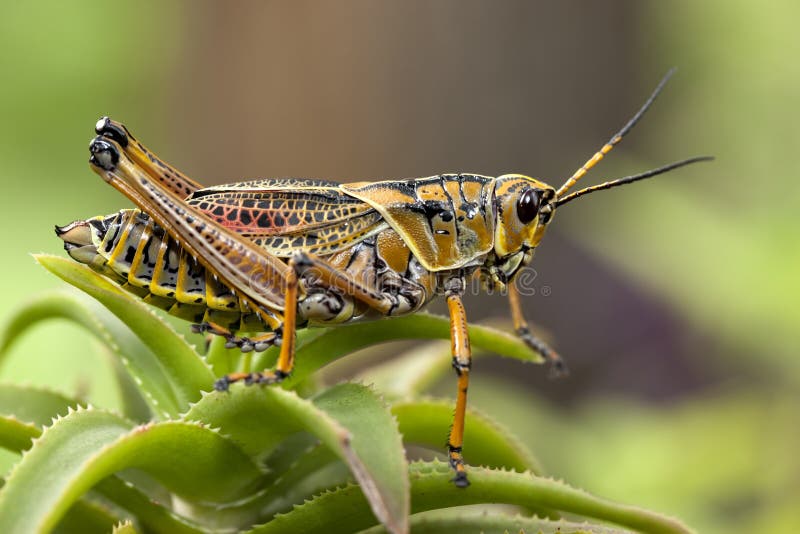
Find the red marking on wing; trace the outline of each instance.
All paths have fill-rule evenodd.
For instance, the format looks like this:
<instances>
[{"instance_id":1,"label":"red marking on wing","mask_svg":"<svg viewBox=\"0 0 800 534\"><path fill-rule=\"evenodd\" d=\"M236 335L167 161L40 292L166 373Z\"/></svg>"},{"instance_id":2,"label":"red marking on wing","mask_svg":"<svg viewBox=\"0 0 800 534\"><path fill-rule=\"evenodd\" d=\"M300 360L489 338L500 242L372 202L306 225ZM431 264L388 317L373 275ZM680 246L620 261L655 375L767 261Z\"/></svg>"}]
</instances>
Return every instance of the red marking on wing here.
<instances>
[{"instance_id":1,"label":"red marking on wing","mask_svg":"<svg viewBox=\"0 0 800 534\"><path fill-rule=\"evenodd\" d=\"M186 201L219 223L235 232L245 235L269 236L299 232L333 224L356 217L372 209L368 204L341 193L323 195L300 192L261 192L223 191L200 196Z\"/></svg>"}]
</instances>

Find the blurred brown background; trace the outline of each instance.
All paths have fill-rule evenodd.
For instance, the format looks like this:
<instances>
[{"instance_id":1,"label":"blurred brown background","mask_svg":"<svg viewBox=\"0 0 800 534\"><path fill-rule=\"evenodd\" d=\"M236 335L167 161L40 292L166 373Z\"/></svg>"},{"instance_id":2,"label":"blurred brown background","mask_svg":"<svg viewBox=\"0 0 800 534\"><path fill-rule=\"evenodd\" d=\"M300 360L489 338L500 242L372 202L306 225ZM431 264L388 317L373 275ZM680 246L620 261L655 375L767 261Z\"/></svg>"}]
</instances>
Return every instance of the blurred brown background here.
<instances>
[{"instance_id":1,"label":"blurred brown background","mask_svg":"<svg viewBox=\"0 0 800 534\"><path fill-rule=\"evenodd\" d=\"M145 2L134 5L54 2L3 3L0 46L5 81L0 88L0 173L6 202L3 291L10 309L38 290L62 286L25 256L31 250L62 254L51 226L129 206L85 167L94 120L106 114L122 122L163 157L205 184L263 177L319 177L343 181L413 177L457 171L496 175L517 171L559 185L635 112L669 66L680 69L643 123L584 181L594 183L699 154L716 154L717 162L688 168L652 181L582 199L559 213L535 259L536 287L550 290L527 301L528 315L566 358L573 372L568 380L549 382L543 369L495 358L480 360L471 394L487 412L500 414L538 452L551 472L593 492L676 514L705 532L758 531L787 532L800 527L800 477L798 417L798 263L797 96L800 68L796 60L798 7L787 0L765 8L746 2L364 1L334 2ZM21 341L3 367L3 378L81 387L101 406L117 402L103 387L108 372L83 332L55 323ZM474 320L506 316L505 301L496 297L467 302ZM500 389L516 398L515 411L492 398Z\"/></svg>"}]
</instances>

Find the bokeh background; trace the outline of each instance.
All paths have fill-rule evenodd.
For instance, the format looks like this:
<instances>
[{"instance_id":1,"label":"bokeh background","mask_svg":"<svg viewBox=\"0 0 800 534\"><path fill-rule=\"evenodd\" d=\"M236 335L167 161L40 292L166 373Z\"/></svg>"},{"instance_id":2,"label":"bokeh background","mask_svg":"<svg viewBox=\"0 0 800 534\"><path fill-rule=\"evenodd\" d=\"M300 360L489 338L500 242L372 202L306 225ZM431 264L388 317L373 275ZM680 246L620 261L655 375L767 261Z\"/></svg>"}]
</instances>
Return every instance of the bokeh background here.
<instances>
[{"instance_id":1,"label":"bokeh background","mask_svg":"<svg viewBox=\"0 0 800 534\"><path fill-rule=\"evenodd\" d=\"M702 532L800 532L800 200L798 104L800 74L797 2L785 0L764 4L742 0L592 2L475 1L213 2L0 2L0 182L2 186L2 319L34 294L64 285L34 264L29 252L63 253L52 226L130 206L87 168L88 144L96 118L106 114L126 123L142 141L205 185L257 177L321 177L344 181L423 176L452 170L493 175L519 171L558 185L628 119L671 65L680 69L645 121L584 181L594 183L698 154L714 154L718 161L688 168L652 181L581 199L559 213L535 259L537 295L526 301L527 314L568 360L572 373L568 380L547 381L543 368L495 358L479 360L470 392L472 404L510 426L534 449L550 473L597 494L676 515ZM0 369L0 380L53 385L104 406L116 406L107 358L84 331L54 321L33 331L13 347ZM471 319L503 317L506 303L496 297L467 302Z\"/></svg>"}]
</instances>

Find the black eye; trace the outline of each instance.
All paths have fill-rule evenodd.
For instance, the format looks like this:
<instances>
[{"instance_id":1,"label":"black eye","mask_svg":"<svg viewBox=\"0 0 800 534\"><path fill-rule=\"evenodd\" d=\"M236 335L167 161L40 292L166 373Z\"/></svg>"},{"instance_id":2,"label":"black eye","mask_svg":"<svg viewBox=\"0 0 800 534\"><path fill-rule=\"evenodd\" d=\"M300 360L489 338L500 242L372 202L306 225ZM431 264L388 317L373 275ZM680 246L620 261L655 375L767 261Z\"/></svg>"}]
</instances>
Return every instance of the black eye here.
<instances>
[{"instance_id":1,"label":"black eye","mask_svg":"<svg viewBox=\"0 0 800 534\"><path fill-rule=\"evenodd\" d=\"M535 189L528 189L523 192L518 201L517 206L517 214L519 219L523 224L527 224L535 219L539 211L540 201L539 195Z\"/></svg>"}]
</instances>

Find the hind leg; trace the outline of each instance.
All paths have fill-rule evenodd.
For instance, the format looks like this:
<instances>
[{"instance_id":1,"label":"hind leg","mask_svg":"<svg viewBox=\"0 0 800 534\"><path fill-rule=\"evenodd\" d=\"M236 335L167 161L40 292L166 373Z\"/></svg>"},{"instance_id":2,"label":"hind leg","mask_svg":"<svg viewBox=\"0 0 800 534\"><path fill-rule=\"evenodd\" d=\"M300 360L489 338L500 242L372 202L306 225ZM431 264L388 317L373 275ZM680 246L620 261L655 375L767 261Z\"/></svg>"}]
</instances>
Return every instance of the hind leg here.
<instances>
[{"instance_id":1,"label":"hind leg","mask_svg":"<svg viewBox=\"0 0 800 534\"><path fill-rule=\"evenodd\" d=\"M159 158L132 135L126 126L107 117L103 117L95 124L95 130L97 134L117 142L125 154L129 157L143 170L152 177L156 179L165 187L180 197L184 199L203 186Z\"/></svg>"}]
</instances>

